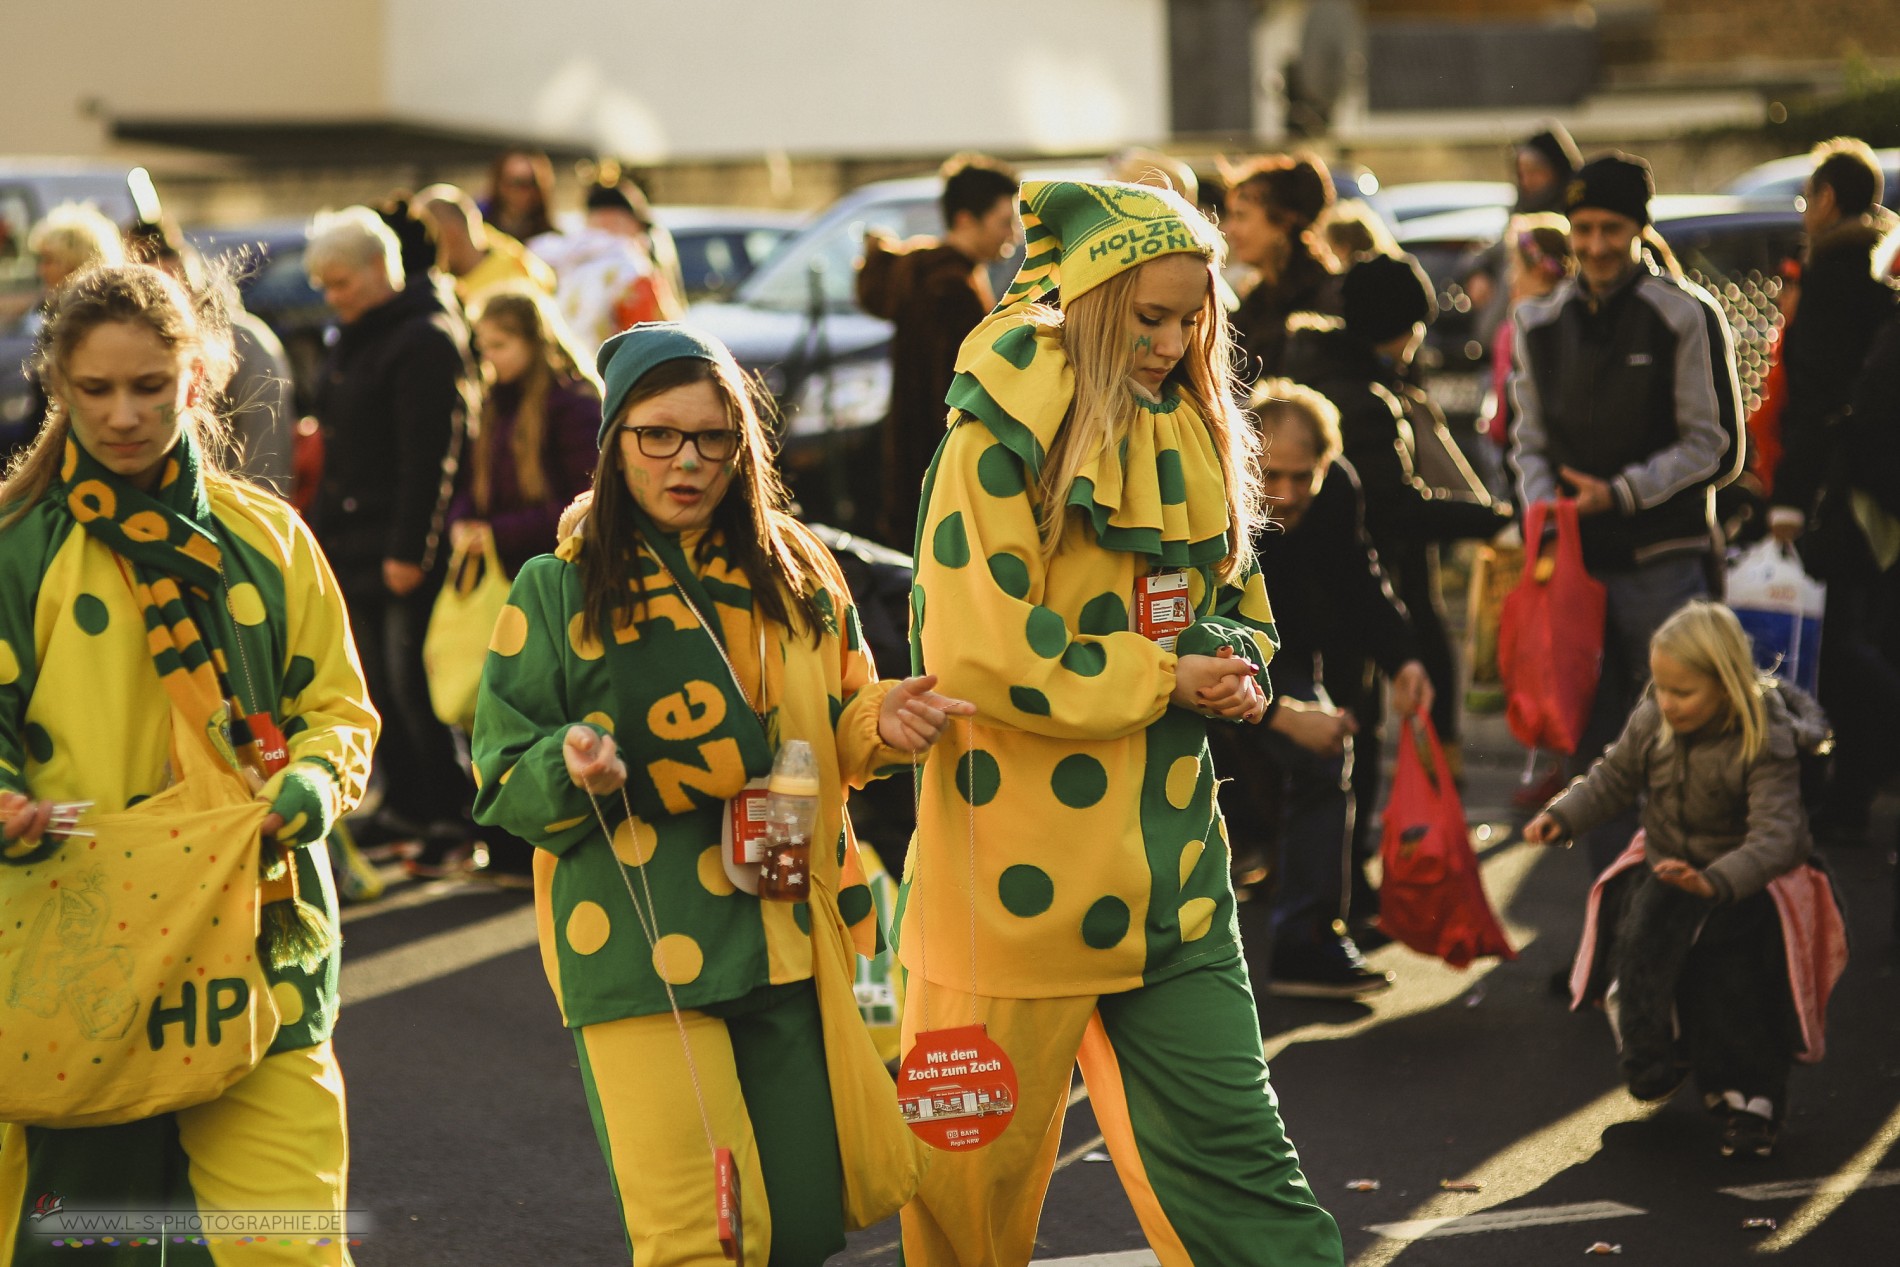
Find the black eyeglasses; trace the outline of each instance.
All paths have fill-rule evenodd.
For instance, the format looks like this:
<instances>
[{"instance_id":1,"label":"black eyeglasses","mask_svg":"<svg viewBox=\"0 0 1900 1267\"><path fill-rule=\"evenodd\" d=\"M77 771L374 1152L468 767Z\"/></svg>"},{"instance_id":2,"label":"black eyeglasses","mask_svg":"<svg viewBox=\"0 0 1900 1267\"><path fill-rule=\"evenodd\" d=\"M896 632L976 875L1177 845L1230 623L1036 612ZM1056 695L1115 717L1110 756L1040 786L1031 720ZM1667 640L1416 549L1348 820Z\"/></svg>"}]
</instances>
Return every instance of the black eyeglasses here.
<instances>
[{"instance_id":1,"label":"black eyeglasses","mask_svg":"<svg viewBox=\"0 0 1900 1267\"><path fill-rule=\"evenodd\" d=\"M634 434L640 453L651 458L670 458L678 453L689 438L700 457L709 462L725 462L734 456L740 443L740 432L735 429L713 429L694 432L684 432L676 428L661 426L623 426L620 430Z\"/></svg>"}]
</instances>

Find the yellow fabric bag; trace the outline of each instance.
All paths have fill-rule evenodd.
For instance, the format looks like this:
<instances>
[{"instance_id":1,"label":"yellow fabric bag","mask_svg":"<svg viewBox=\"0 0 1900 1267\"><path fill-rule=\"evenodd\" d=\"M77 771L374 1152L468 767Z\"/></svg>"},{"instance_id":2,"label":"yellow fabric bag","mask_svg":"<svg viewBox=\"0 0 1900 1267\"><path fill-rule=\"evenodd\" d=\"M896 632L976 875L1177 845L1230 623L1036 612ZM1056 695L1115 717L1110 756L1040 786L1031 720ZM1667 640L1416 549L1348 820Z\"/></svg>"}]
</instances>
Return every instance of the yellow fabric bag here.
<instances>
[{"instance_id":1,"label":"yellow fabric bag","mask_svg":"<svg viewBox=\"0 0 1900 1267\"><path fill-rule=\"evenodd\" d=\"M449 564L447 580L437 597L425 635L423 655L433 708L440 721L467 731L472 729L482 670L496 623L507 602L511 582L500 562L492 532L483 531L477 548L454 551Z\"/></svg>"},{"instance_id":2,"label":"yellow fabric bag","mask_svg":"<svg viewBox=\"0 0 1900 1267\"><path fill-rule=\"evenodd\" d=\"M865 881L872 895L874 915L883 934L884 950L859 958L854 965L854 984L857 1005L879 1055L888 1066L901 1056L901 1026L905 989L892 939L898 895L897 887L876 851L863 840L857 841L857 850Z\"/></svg>"},{"instance_id":3,"label":"yellow fabric bag","mask_svg":"<svg viewBox=\"0 0 1900 1267\"><path fill-rule=\"evenodd\" d=\"M0 1069L0 1122L71 1129L128 1122L210 1101L257 1066L277 1034L279 1019L258 954L260 827L270 808L252 796L235 772L215 762L206 744L173 743L174 768L184 776L174 786L126 810L83 819L93 838L70 837L51 858L0 874ZM182 719L174 715L174 735L188 733Z\"/></svg>"},{"instance_id":4,"label":"yellow fabric bag","mask_svg":"<svg viewBox=\"0 0 1900 1267\"><path fill-rule=\"evenodd\" d=\"M844 1159L844 1210L847 1229L854 1230L872 1226L897 1212L918 1191L927 1161L927 1149L905 1123L899 1110L894 1082L878 1052L858 1008L854 984L856 945L837 906L837 896L814 870L814 894L811 902L814 982L819 1003L830 1090L841 1155Z\"/></svg>"}]
</instances>

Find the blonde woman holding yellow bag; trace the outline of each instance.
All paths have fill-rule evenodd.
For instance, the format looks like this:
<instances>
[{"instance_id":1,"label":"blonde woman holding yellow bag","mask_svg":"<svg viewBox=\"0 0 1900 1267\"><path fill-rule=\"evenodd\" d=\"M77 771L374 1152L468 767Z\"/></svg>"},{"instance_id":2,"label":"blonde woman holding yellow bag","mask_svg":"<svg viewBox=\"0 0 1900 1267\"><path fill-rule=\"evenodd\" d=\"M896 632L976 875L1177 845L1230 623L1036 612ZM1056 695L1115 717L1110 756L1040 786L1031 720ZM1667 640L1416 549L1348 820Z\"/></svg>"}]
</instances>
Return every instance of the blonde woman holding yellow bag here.
<instances>
[{"instance_id":1,"label":"blonde woman holding yellow bag","mask_svg":"<svg viewBox=\"0 0 1900 1267\"><path fill-rule=\"evenodd\" d=\"M155 268L93 268L64 287L43 332L37 366L54 399L46 430L0 486L0 907L0 1063L0 1264L56 1260L63 1220L80 1211L162 1211L175 1219L156 1240L150 1224L121 1230L119 1260L232 1265L348 1263L343 1217L347 1152L342 1081L329 1040L337 1009L336 899L321 850L330 826L360 797L377 729L334 578L309 533L286 503L220 473L214 400L228 376L230 347L214 301L196 299ZM280 1237L248 1222L218 1236L218 1216L302 1214Z\"/></svg>"}]
</instances>

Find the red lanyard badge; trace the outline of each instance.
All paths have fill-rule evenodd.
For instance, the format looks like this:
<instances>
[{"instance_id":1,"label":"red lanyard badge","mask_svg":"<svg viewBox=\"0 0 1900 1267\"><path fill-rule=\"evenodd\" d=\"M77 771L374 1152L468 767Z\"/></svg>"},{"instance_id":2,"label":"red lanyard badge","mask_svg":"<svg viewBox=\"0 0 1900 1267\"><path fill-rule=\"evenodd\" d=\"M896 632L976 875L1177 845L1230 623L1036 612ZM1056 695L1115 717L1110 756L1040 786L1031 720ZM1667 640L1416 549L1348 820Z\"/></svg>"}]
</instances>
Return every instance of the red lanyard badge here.
<instances>
[{"instance_id":1,"label":"red lanyard badge","mask_svg":"<svg viewBox=\"0 0 1900 1267\"><path fill-rule=\"evenodd\" d=\"M1135 587L1134 618L1136 631L1168 651L1174 651L1179 635L1194 622L1187 570L1183 568L1158 569L1137 579Z\"/></svg>"}]
</instances>

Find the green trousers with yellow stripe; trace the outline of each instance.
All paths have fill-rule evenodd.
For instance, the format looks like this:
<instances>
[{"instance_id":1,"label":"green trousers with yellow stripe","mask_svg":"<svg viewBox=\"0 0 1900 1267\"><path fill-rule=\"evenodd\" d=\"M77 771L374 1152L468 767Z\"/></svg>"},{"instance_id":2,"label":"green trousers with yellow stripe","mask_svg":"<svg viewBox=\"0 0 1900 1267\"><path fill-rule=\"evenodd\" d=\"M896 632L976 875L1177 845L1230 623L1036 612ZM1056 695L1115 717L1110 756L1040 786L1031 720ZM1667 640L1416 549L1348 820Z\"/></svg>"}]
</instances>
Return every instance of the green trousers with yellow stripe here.
<instances>
[{"instance_id":1,"label":"green trousers with yellow stripe","mask_svg":"<svg viewBox=\"0 0 1900 1267\"><path fill-rule=\"evenodd\" d=\"M735 1002L682 1013L693 1065L684 1059L680 1027L670 1013L581 1026L575 1034L590 1112L620 1203L632 1260L640 1267L673 1267L724 1262L716 1237L714 1167L699 1106L703 1102L716 1147L730 1148L740 1176L746 1267L811 1267L845 1248L842 1164L828 1081L817 997L811 981L762 988Z\"/></svg>"},{"instance_id":2,"label":"green trousers with yellow stripe","mask_svg":"<svg viewBox=\"0 0 1900 1267\"><path fill-rule=\"evenodd\" d=\"M329 1040L316 1045L272 1054L215 1099L186 1109L118 1125L67 1129L0 1126L0 1263L8 1267L350 1267L345 1221L348 1151L343 1081ZM164 1212L183 1221L199 1215L228 1230L204 1237L94 1234L79 1247L50 1230L60 1224L33 1217L57 1200L72 1217L85 1211ZM305 1216L304 1230L259 1236L252 1215Z\"/></svg>"},{"instance_id":3,"label":"green trousers with yellow stripe","mask_svg":"<svg viewBox=\"0 0 1900 1267\"><path fill-rule=\"evenodd\" d=\"M1019 1267L1031 1260L1040 1211L1057 1157L1072 1071L1079 1062L1106 1145L1151 1247L1164 1267L1341 1267L1344 1251L1334 1219L1318 1205L1284 1129L1266 1067L1246 966L1237 953L1231 960L1125 993L1081 998L1015 999L977 997L930 985L930 1007L938 1018L976 1016L1014 1062L1019 1081L1018 1111L1001 1137L983 1149L935 1155L918 1196L902 1213L906 1267ZM904 1020L904 1049L914 1040L926 986L913 975Z\"/></svg>"}]
</instances>

